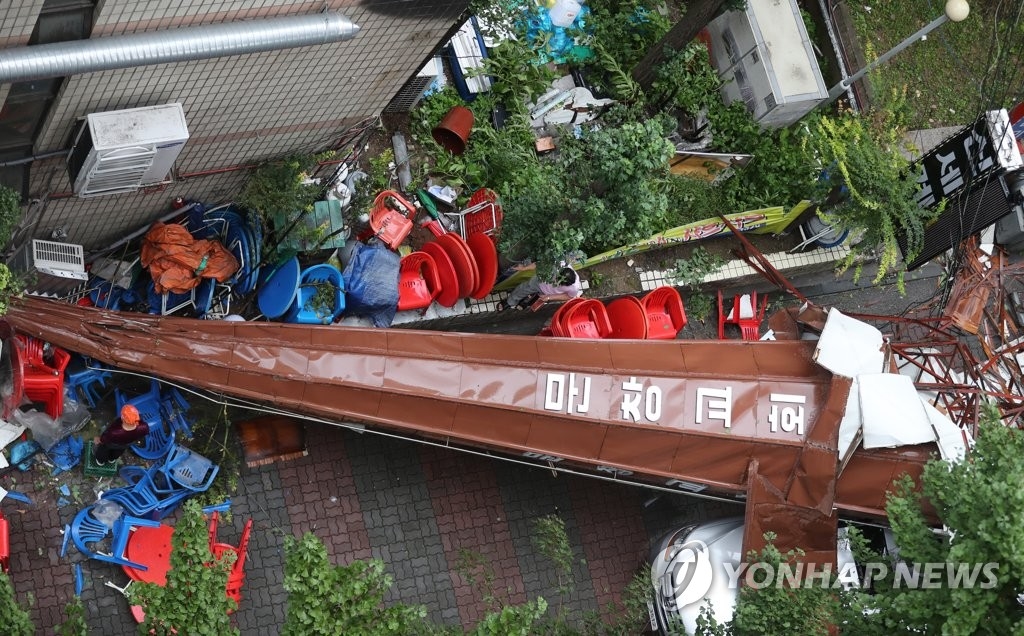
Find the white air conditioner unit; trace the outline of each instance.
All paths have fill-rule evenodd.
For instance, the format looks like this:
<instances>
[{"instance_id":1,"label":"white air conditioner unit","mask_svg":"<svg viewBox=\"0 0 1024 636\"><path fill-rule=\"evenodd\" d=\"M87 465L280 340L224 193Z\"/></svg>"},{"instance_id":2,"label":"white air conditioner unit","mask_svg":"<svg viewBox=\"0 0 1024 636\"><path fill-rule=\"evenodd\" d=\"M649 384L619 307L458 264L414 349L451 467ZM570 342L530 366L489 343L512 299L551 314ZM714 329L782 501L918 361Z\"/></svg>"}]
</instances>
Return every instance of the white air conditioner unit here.
<instances>
[{"instance_id":1,"label":"white air conditioner unit","mask_svg":"<svg viewBox=\"0 0 1024 636\"><path fill-rule=\"evenodd\" d=\"M15 253L10 263L11 268L25 278L26 292L31 295L47 297L64 298L86 284L89 275L85 269L84 250L82 245L56 242L37 239L25 244Z\"/></svg>"},{"instance_id":2,"label":"white air conditioner unit","mask_svg":"<svg viewBox=\"0 0 1024 636\"><path fill-rule=\"evenodd\" d=\"M181 103L169 104L90 114L83 120L75 135L73 148L67 159L68 170L74 193L81 197L85 197L128 192L165 181L173 165L189 136Z\"/></svg>"}]
</instances>

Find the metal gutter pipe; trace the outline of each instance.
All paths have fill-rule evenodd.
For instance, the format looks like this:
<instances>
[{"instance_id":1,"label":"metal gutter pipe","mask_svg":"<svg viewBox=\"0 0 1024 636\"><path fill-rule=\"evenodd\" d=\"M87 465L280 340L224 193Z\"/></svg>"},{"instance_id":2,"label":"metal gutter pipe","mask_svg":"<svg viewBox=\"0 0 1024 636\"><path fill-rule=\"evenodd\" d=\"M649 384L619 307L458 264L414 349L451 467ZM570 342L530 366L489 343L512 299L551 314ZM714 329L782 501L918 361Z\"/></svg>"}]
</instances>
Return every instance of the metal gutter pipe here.
<instances>
[{"instance_id":1,"label":"metal gutter pipe","mask_svg":"<svg viewBox=\"0 0 1024 636\"><path fill-rule=\"evenodd\" d=\"M7 83L158 64L197 60L338 42L353 38L360 28L339 12L313 14L234 22L38 45L0 50L0 83Z\"/></svg>"}]
</instances>

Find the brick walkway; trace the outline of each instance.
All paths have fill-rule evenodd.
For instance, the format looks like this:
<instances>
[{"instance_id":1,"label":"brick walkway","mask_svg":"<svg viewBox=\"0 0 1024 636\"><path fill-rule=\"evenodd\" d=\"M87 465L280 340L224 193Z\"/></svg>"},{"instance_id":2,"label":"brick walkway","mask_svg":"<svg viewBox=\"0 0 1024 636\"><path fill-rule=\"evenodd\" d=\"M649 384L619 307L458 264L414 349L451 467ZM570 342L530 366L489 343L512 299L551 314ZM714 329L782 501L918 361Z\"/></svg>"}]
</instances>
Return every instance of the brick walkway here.
<instances>
[{"instance_id":1,"label":"brick walkway","mask_svg":"<svg viewBox=\"0 0 1024 636\"><path fill-rule=\"evenodd\" d=\"M386 600L425 604L433 621L470 627L488 611L484 597L488 592L503 603L519 603L542 595L557 608L559 583L553 566L532 546L532 520L556 512L565 521L575 556L572 591L560 600L569 617L600 609L615 599L646 557L649 539L672 527L676 520L740 513L741 509L672 495L658 496L639 488L566 475L459 452L320 425L307 426L308 457L242 471L231 524L221 523L220 538L237 543L245 519L254 519L241 606L235 617L242 634L278 634L285 618L286 596L283 587L283 536L311 531L323 540L335 564L371 557L382 558L395 582ZM85 579L83 597L92 634L131 634L137 630L124 599L104 581L122 585L129 579L117 566L83 559L71 545L65 558L59 557L62 524L70 522L80 505L56 506L58 479L54 480L44 466L17 478L16 487L34 498L33 507L5 500L3 509L11 524L12 578L20 599L35 596L32 616L41 634L63 621L63 608L74 592L73 563L81 563ZM466 580L456 571L459 557L467 552L483 558L494 574L488 585ZM88 502L94 493L84 492L79 499Z\"/></svg>"}]
</instances>

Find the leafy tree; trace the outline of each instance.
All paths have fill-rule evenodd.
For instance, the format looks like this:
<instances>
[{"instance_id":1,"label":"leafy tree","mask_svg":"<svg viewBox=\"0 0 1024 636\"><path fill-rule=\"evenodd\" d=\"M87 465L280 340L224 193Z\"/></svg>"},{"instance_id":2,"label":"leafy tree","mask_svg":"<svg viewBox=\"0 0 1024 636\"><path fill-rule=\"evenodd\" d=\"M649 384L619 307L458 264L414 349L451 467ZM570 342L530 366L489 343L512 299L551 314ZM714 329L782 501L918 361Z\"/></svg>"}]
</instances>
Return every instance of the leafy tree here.
<instances>
[{"instance_id":1,"label":"leafy tree","mask_svg":"<svg viewBox=\"0 0 1024 636\"><path fill-rule=\"evenodd\" d=\"M231 625L229 613L236 608L235 601L226 596L225 591L229 572L234 559L232 554L220 559L214 559L209 547L208 530L203 513L196 501L185 502L173 535L169 569L164 586L148 583L136 583L128 590L131 603L140 605L145 609L146 617L139 627L141 634L169 635L174 634L237 634L238 630Z\"/></svg>"},{"instance_id":2,"label":"leafy tree","mask_svg":"<svg viewBox=\"0 0 1024 636\"><path fill-rule=\"evenodd\" d=\"M66 605L66 619L58 628L56 633L60 636L86 636L88 633L88 626L86 620L85 609L80 597L76 597Z\"/></svg>"},{"instance_id":3,"label":"leafy tree","mask_svg":"<svg viewBox=\"0 0 1024 636\"><path fill-rule=\"evenodd\" d=\"M504 200L505 220L501 237L503 252L533 257L538 263L538 271L542 277L553 272L562 256L570 251L599 252L646 237L662 229L661 223L668 205L667 191L668 161L675 149L665 136L675 126L666 117L657 117L642 121L625 121L617 126L585 131L579 139L563 137L559 155L536 173L535 178L514 195Z\"/></svg>"},{"instance_id":4,"label":"leafy tree","mask_svg":"<svg viewBox=\"0 0 1024 636\"><path fill-rule=\"evenodd\" d=\"M835 207L823 211L822 217L839 227L862 236L844 264L848 267L856 262L856 275L859 276L861 266L858 259L868 252L878 249L880 253L878 272L873 282L879 283L886 274L897 266L900 257L899 236L906 238L906 260L912 260L922 249L925 228L941 210L932 210L920 207L915 200L919 185L908 176L910 162L901 154L898 138L899 130L888 126L871 128L867 119L847 113L834 118L822 117L817 121L815 140L822 167L831 178L824 184L828 187L845 187L849 195ZM899 281L902 290L902 276Z\"/></svg>"},{"instance_id":5,"label":"leafy tree","mask_svg":"<svg viewBox=\"0 0 1024 636\"><path fill-rule=\"evenodd\" d=\"M536 633L535 627L547 610L547 602L542 598L538 597L535 601L528 602L522 605L506 606L499 611L490 613L486 616L468 633L472 636L529 636Z\"/></svg>"},{"instance_id":6,"label":"leafy tree","mask_svg":"<svg viewBox=\"0 0 1024 636\"><path fill-rule=\"evenodd\" d=\"M944 563L959 571L977 571L974 586L925 586L911 590L905 585L895 586L893 573L875 585L874 595L863 595L855 608L866 607L871 611L857 613L854 634L1019 634L1024 632L1024 610L1017 598L1024 588L1024 498L1019 484L1024 483L1024 433L1017 429L1004 427L993 407L989 407L980 425L975 446L963 462L932 461L925 467L919 492L906 477L887 501L887 511L901 558L908 564ZM940 535L933 531L934 523L925 512L924 501L929 502L944 530ZM986 575L985 564L997 563L993 581Z\"/></svg>"},{"instance_id":7,"label":"leafy tree","mask_svg":"<svg viewBox=\"0 0 1024 636\"><path fill-rule=\"evenodd\" d=\"M288 606L285 623L282 633L286 636L328 635L343 634L354 636L367 635L410 634L422 632L426 609L422 606L383 606L383 598L392 581L380 560L356 561L346 566L331 566L324 544L313 533L306 533L300 540L290 536L285 538L285 552L286 556L284 588L288 593Z\"/></svg>"},{"instance_id":8,"label":"leafy tree","mask_svg":"<svg viewBox=\"0 0 1024 636\"><path fill-rule=\"evenodd\" d=\"M787 636L791 634L826 634L834 622L840 603L841 592L819 585L799 586L775 585L773 580L765 584L766 570L759 568L753 571L753 585L740 588L734 616L728 624L718 623L708 604L702 606L697 621L697 635L704 636ZM767 544L760 552L750 551L747 555L747 563L767 564L771 573L778 572L782 564L799 562L805 553L797 549L782 553L774 544L776 534L769 532L764 535Z\"/></svg>"},{"instance_id":9,"label":"leafy tree","mask_svg":"<svg viewBox=\"0 0 1024 636\"><path fill-rule=\"evenodd\" d=\"M34 626L26 609L22 608L15 598L15 593L8 574L0 569L0 625L3 625L3 632L12 636L31 636L35 633Z\"/></svg>"},{"instance_id":10,"label":"leafy tree","mask_svg":"<svg viewBox=\"0 0 1024 636\"><path fill-rule=\"evenodd\" d=\"M24 284L20 277L15 275L6 264L0 263L0 316L7 313L11 300L22 296L24 289Z\"/></svg>"},{"instance_id":11,"label":"leafy tree","mask_svg":"<svg viewBox=\"0 0 1024 636\"><path fill-rule=\"evenodd\" d=\"M5 247L10 240L12 232L17 225L21 218L21 198L19 193L15 190L7 186L0 184L0 248Z\"/></svg>"}]
</instances>

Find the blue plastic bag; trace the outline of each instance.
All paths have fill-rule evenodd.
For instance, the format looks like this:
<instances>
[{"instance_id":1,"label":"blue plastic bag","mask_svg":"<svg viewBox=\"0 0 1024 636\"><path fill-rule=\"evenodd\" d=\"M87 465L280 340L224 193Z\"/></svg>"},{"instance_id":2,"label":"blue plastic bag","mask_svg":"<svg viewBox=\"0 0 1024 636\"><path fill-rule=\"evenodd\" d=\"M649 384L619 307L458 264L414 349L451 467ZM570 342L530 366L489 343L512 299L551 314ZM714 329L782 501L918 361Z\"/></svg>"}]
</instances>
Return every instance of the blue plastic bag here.
<instances>
[{"instance_id":1,"label":"blue plastic bag","mask_svg":"<svg viewBox=\"0 0 1024 636\"><path fill-rule=\"evenodd\" d=\"M345 314L369 317L376 327L390 327L397 311L400 256L382 244L376 243L371 245L356 244L343 273L343 277L347 284L346 305Z\"/></svg>"}]
</instances>

